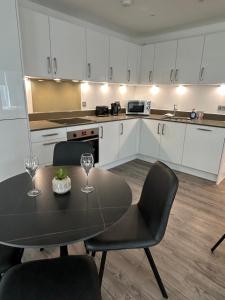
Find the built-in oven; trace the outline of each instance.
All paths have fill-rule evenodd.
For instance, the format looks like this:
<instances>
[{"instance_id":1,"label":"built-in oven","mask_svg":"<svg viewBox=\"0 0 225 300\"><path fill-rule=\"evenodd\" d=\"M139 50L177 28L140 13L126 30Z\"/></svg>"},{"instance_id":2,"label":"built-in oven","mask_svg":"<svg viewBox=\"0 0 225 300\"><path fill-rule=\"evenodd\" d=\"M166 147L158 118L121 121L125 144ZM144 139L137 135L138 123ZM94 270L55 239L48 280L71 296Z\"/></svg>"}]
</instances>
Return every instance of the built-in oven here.
<instances>
[{"instance_id":1,"label":"built-in oven","mask_svg":"<svg viewBox=\"0 0 225 300\"><path fill-rule=\"evenodd\" d=\"M89 143L93 148L94 153L93 154L94 158L94 162L97 163L99 162L99 129L97 128L92 128L90 129L86 129L74 131L67 132L67 140L72 142L75 141L81 141L85 143Z\"/></svg>"},{"instance_id":2,"label":"built-in oven","mask_svg":"<svg viewBox=\"0 0 225 300\"><path fill-rule=\"evenodd\" d=\"M141 115L148 115L150 114L151 106L151 101L139 100L131 100L133 101L128 101L126 109L126 114Z\"/></svg>"}]
</instances>

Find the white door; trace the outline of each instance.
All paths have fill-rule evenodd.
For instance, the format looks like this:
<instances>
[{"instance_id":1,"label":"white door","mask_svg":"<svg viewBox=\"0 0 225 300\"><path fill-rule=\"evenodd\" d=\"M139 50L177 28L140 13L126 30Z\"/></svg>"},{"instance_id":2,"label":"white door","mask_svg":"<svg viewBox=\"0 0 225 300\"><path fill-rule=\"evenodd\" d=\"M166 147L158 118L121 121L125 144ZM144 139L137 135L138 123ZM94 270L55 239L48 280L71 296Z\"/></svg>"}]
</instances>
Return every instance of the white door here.
<instances>
[{"instance_id":1,"label":"white door","mask_svg":"<svg viewBox=\"0 0 225 300\"><path fill-rule=\"evenodd\" d=\"M176 69L174 79L175 77L175 82L182 84L189 84L193 83L194 84L199 82L199 77L201 65L202 56L203 52L204 38L203 36L199 36L197 37L186 38L184 39L178 40L177 56L176 63Z\"/></svg>"},{"instance_id":2,"label":"white door","mask_svg":"<svg viewBox=\"0 0 225 300\"><path fill-rule=\"evenodd\" d=\"M200 80L203 83L224 83L225 81L225 32L219 32L221 33L208 34L205 38L205 42L202 62L202 66Z\"/></svg>"},{"instance_id":3,"label":"white door","mask_svg":"<svg viewBox=\"0 0 225 300\"><path fill-rule=\"evenodd\" d=\"M36 77L51 78L52 76L51 62L50 45L49 23L49 19L47 15L44 15L25 8L20 8L20 14L21 28L23 57L24 69L25 75L30 76Z\"/></svg>"},{"instance_id":4,"label":"white door","mask_svg":"<svg viewBox=\"0 0 225 300\"><path fill-rule=\"evenodd\" d=\"M138 128L138 120L136 119L132 119L134 120L128 120L122 121L120 122L120 126L119 155L119 159L123 159L136 154L137 152L137 148Z\"/></svg>"},{"instance_id":5,"label":"white door","mask_svg":"<svg viewBox=\"0 0 225 300\"><path fill-rule=\"evenodd\" d=\"M142 119L140 144L139 153L148 156L155 158L158 158L159 154L160 140L160 123L159 121L146 119Z\"/></svg>"},{"instance_id":6,"label":"white door","mask_svg":"<svg viewBox=\"0 0 225 300\"><path fill-rule=\"evenodd\" d=\"M51 45L52 55L53 70L53 74L55 78L73 79L80 80L85 79L85 67L86 57L85 34L85 30L84 28L71 23L59 20L54 18L50 18Z\"/></svg>"},{"instance_id":7,"label":"white door","mask_svg":"<svg viewBox=\"0 0 225 300\"><path fill-rule=\"evenodd\" d=\"M109 80L110 82L123 83L127 82L127 42L126 42L115 37L110 37L110 49L109 70Z\"/></svg>"},{"instance_id":8,"label":"white door","mask_svg":"<svg viewBox=\"0 0 225 300\"><path fill-rule=\"evenodd\" d=\"M21 55L20 51L19 38L18 26L16 10L16 4L15 0L0 0L0 40L1 38L0 47L0 119L7 119L22 118L26 117L25 99L24 95L22 69ZM1 143L4 143L4 139L2 139Z\"/></svg>"},{"instance_id":9,"label":"white door","mask_svg":"<svg viewBox=\"0 0 225 300\"><path fill-rule=\"evenodd\" d=\"M98 128L100 129L99 150L99 162L100 166L106 165L107 164L112 163L118 160L119 144L119 122L106 122L108 123L104 123Z\"/></svg>"},{"instance_id":10,"label":"white door","mask_svg":"<svg viewBox=\"0 0 225 300\"><path fill-rule=\"evenodd\" d=\"M175 70L176 53L177 47L177 41L170 41L166 42L158 43L155 46L155 51L154 72L154 82L160 84L164 84L173 83L174 80Z\"/></svg>"},{"instance_id":11,"label":"white door","mask_svg":"<svg viewBox=\"0 0 225 300\"><path fill-rule=\"evenodd\" d=\"M154 60L155 46L154 44L150 44L142 47L141 52L141 64L140 79L140 83L143 84L149 84L153 83L154 73Z\"/></svg>"},{"instance_id":12,"label":"white door","mask_svg":"<svg viewBox=\"0 0 225 300\"><path fill-rule=\"evenodd\" d=\"M207 172L214 174L218 174L221 159L223 148L225 136L225 131L223 128L219 128L204 126L191 125L187 125L186 135L185 139L184 148L183 160L182 165L195 169Z\"/></svg>"},{"instance_id":13,"label":"white door","mask_svg":"<svg viewBox=\"0 0 225 300\"><path fill-rule=\"evenodd\" d=\"M139 47L135 44L131 43L127 43L127 82L130 83L135 84L133 83L138 83L138 71Z\"/></svg>"},{"instance_id":14,"label":"white door","mask_svg":"<svg viewBox=\"0 0 225 300\"><path fill-rule=\"evenodd\" d=\"M29 154L29 139L28 134L27 119L18 119L16 120L8 120L0 121L0 134L2 141L0 144L0 181L15 175L25 172L24 164L24 160Z\"/></svg>"},{"instance_id":15,"label":"white door","mask_svg":"<svg viewBox=\"0 0 225 300\"><path fill-rule=\"evenodd\" d=\"M87 61L86 76L87 80L98 81L103 82L108 80L108 75L109 53L109 40L108 36L102 33L87 29L86 33L87 47Z\"/></svg>"},{"instance_id":16,"label":"white door","mask_svg":"<svg viewBox=\"0 0 225 300\"><path fill-rule=\"evenodd\" d=\"M163 122L161 128L161 137L160 150L160 154L159 156L162 160L176 164L181 164L183 152L184 143L186 127L186 124L177 123L173 122Z\"/></svg>"}]
</instances>

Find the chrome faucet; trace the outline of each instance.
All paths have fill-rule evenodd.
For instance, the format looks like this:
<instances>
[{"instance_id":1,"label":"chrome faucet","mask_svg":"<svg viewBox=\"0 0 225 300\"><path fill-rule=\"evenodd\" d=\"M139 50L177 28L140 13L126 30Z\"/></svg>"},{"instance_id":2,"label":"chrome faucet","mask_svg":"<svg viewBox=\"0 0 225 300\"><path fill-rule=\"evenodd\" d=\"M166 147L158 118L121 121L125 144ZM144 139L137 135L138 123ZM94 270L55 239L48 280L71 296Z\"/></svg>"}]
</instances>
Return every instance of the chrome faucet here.
<instances>
[{"instance_id":1,"label":"chrome faucet","mask_svg":"<svg viewBox=\"0 0 225 300\"><path fill-rule=\"evenodd\" d=\"M178 105L174 104L173 113L173 117L175 117L176 116L177 106Z\"/></svg>"}]
</instances>

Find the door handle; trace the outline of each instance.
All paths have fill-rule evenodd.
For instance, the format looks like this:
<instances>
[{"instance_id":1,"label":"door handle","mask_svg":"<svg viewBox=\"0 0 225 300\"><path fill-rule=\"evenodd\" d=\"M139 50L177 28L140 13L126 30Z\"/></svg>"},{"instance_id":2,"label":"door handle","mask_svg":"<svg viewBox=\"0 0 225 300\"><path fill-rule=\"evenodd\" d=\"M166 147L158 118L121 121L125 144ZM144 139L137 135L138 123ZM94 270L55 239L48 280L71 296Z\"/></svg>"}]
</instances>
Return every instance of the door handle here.
<instances>
[{"instance_id":1,"label":"door handle","mask_svg":"<svg viewBox=\"0 0 225 300\"><path fill-rule=\"evenodd\" d=\"M203 81L204 77L205 67L203 67L201 68L200 77L200 81Z\"/></svg>"},{"instance_id":2,"label":"door handle","mask_svg":"<svg viewBox=\"0 0 225 300\"><path fill-rule=\"evenodd\" d=\"M170 81L172 84L173 80L173 75L174 71L175 70L171 69L170 74Z\"/></svg>"},{"instance_id":3,"label":"door handle","mask_svg":"<svg viewBox=\"0 0 225 300\"><path fill-rule=\"evenodd\" d=\"M101 131L101 134L100 138L103 139L104 137L104 131L103 126L100 127Z\"/></svg>"},{"instance_id":4,"label":"door handle","mask_svg":"<svg viewBox=\"0 0 225 300\"><path fill-rule=\"evenodd\" d=\"M88 78L91 78L91 63L88 63Z\"/></svg>"},{"instance_id":5,"label":"door handle","mask_svg":"<svg viewBox=\"0 0 225 300\"><path fill-rule=\"evenodd\" d=\"M208 129L201 128L197 128L197 130L208 132L212 132L212 130Z\"/></svg>"},{"instance_id":6,"label":"door handle","mask_svg":"<svg viewBox=\"0 0 225 300\"><path fill-rule=\"evenodd\" d=\"M149 81L151 84L152 80L152 75L153 71L149 71Z\"/></svg>"},{"instance_id":7,"label":"door handle","mask_svg":"<svg viewBox=\"0 0 225 300\"><path fill-rule=\"evenodd\" d=\"M43 134L42 137L48 137L60 135L57 133L52 133L50 134Z\"/></svg>"},{"instance_id":8,"label":"door handle","mask_svg":"<svg viewBox=\"0 0 225 300\"><path fill-rule=\"evenodd\" d=\"M58 143L58 140L57 142L53 142L45 143L42 145L45 146L54 145Z\"/></svg>"},{"instance_id":9,"label":"door handle","mask_svg":"<svg viewBox=\"0 0 225 300\"><path fill-rule=\"evenodd\" d=\"M123 135L124 131L123 123L121 123L121 130L120 134Z\"/></svg>"},{"instance_id":10,"label":"door handle","mask_svg":"<svg viewBox=\"0 0 225 300\"><path fill-rule=\"evenodd\" d=\"M51 58L49 55L47 58L47 62L48 74L51 74L52 73L52 69Z\"/></svg>"},{"instance_id":11,"label":"door handle","mask_svg":"<svg viewBox=\"0 0 225 300\"><path fill-rule=\"evenodd\" d=\"M131 76L131 71L132 70L128 69L128 82L130 82Z\"/></svg>"},{"instance_id":12,"label":"door handle","mask_svg":"<svg viewBox=\"0 0 225 300\"><path fill-rule=\"evenodd\" d=\"M54 60L54 74L57 74L58 68L57 60L55 56L53 60Z\"/></svg>"},{"instance_id":13,"label":"door handle","mask_svg":"<svg viewBox=\"0 0 225 300\"><path fill-rule=\"evenodd\" d=\"M176 68L175 75L175 80L177 83L178 79L178 74L179 70L177 69Z\"/></svg>"},{"instance_id":14,"label":"door handle","mask_svg":"<svg viewBox=\"0 0 225 300\"><path fill-rule=\"evenodd\" d=\"M161 124L159 123L158 122L157 134L161 135L160 134Z\"/></svg>"},{"instance_id":15,"label":"door handle","mask_svg":"<svg viewBox=\"0 0 225 300\"><path fill-rule=\"evenodd\" d=\"M110 81L114 80L113 79L113 67L111 65L110 70Z\"/></svg>"},{"instance_id":16,"label":"door handle","mask_svg":"<svg viewBox=\"0 0 225 300\"><path fill-rule=\"evenodd\" d=\"M162 135L166 134L165 133L165 129L166 125L164 124L163 123L162 130Z\"/></svg>"}]
</instances>

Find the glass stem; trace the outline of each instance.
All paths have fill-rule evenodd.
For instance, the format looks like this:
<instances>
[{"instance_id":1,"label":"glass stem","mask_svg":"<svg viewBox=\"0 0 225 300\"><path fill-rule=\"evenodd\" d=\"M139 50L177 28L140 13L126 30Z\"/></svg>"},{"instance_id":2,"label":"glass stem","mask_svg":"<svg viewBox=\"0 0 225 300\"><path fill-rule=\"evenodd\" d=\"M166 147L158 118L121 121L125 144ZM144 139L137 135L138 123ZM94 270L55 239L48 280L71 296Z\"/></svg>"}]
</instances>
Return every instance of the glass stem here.
<instances>
[{"instance_id":1,"label":"glass stem","mask_svg":"<svg viewBox=\"0 0 225 300\"><path fill-rule=\"evenodd\" d=\"M88 173L87 176L87 181L86 185L88 186Z\"/></svg>"},{"instance_id":2,"label":"glass stem","mask_svg":"<svg viewBox=\"0 0 225 300\"><path fill-rule=\"evenodd\" d=\"M33 190L35 190L35 177L32 177L32 182Z\"/></svg>"}]
</instances>

